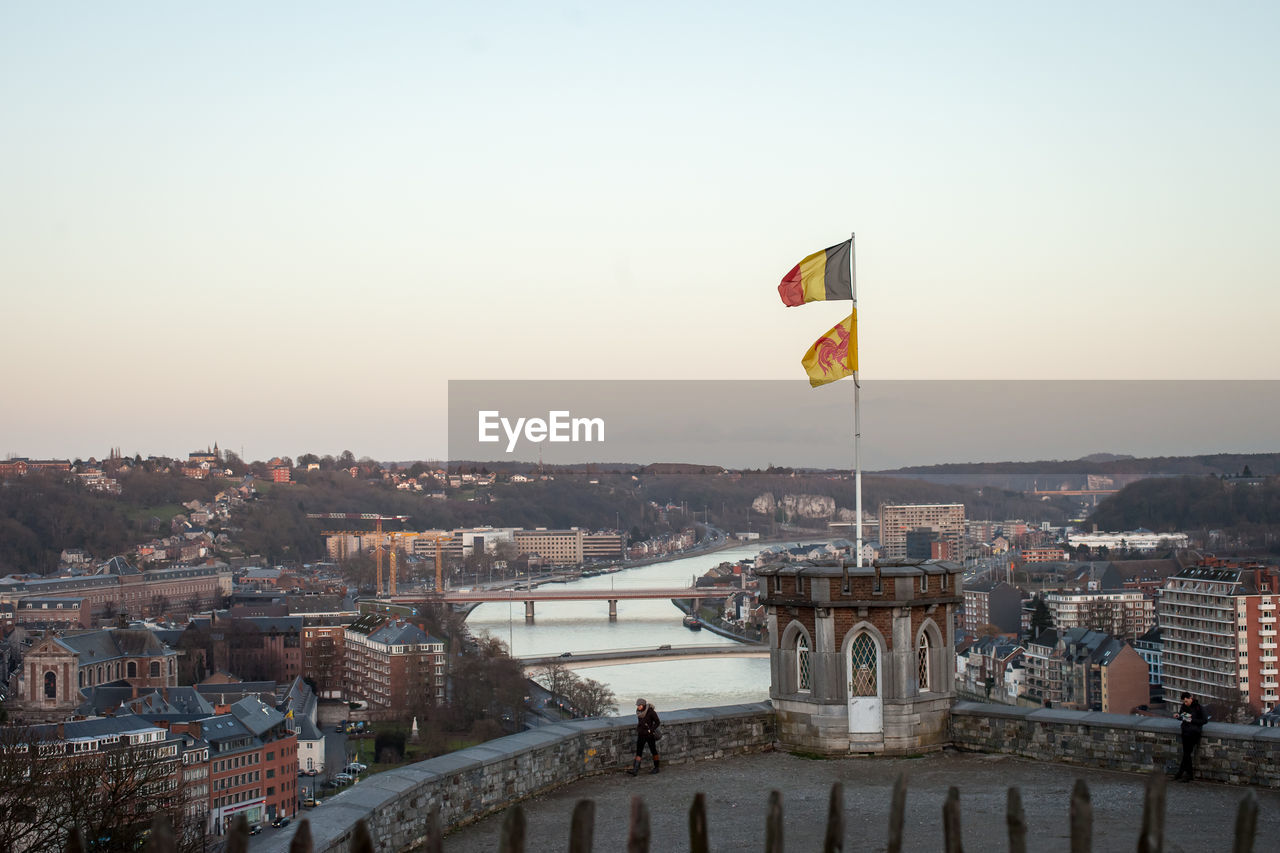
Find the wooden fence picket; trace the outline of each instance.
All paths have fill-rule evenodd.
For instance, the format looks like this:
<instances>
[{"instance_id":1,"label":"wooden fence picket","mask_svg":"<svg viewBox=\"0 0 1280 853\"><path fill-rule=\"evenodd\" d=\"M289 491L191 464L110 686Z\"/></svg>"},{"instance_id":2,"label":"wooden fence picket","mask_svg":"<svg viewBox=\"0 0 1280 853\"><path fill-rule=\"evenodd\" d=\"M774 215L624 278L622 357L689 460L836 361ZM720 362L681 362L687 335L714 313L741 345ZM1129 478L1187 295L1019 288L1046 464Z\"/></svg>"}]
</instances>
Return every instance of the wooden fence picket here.
<instances>
[{"instance_id":1,"label":"wooden fence picket","mask_svg":"<svg viewBox=\"0 0 1280 853\"><path fill-rule=\"evenodd\" d=\"M699 792L695 796L693 804L690 809L689 818L690 849L691 853L710 853L710 849L708 836L705 794Z\"/></svg>"},{"instance_id":2,"label":"wooden fence picket","mask_svg":"<svg viewBox=\"0 0 1280 853\"><path fill-rule=\"evenodd\" d=\"M843 784L837 781L832 786L829 798L827 825L823 849L824 853L842 853L845 828L843 801Z\"/></svg>"},{"instance_id":3,"label":"wooden fence picket","mask_svg":"<svg viewBox=\"0 0 1280 853\"><path fill-rule=\"evenodd\" d=\"M1010 853L1027 853L1026 841L1027 835L1027 826L1020 791L1017 787L1009 787L1007 797L1007 809L1006 820L1008 832Z\"/></svg>"},{"instance_id":4,"label":"wooden fence picket","mask_svg":"<svg viewBox=\"0 0 1280 853\"><path fill-rule=\"evenodd\" d=\"M1083 779L1077 779L1074 785L1070 802L1071 853L1091 853L1092 845L1092 830L1093 814L1090 793L1086 784Z\"/></svg>"},{"instance_id":5,"label":"wooden fence picket","mask_svg":"<svg viewBox=\"0 0 1280 853\"><path fill-rule=\"evenodd\" d=\"M1155 771L1146 780L1142 821L1137 846L1138 853L1162 853L1165 827L1166 781L1164 774ZM1089 787L1079 778L1071 790L1069 819L1071 853L1092 853L1094 812ZM843 853L846 827L843 784L837 780L830 789L822 853ZM1259 809L1256 793L1249 789L1240 803L1235 820L1232 853L1254 853ZM570 826L569 853L591 853L594 833L595 801L586 798L575 803ZM1007 792L1006 820L1010 853L1027 853L1028 827L1020 789L1011 786ZM647 804L639 796L631 797L627 853L649 853L652 843L651 817ZM504 814L498 848L501 853L524 853L527 846L527 821L523 807L516 803ZM892 789L886 850L890 853L902 853L907 783L905 774L899 776ZM951 786L943 806L943 850L947 853L963 853L959 788ZM710 853L709 826L705 793L696 793L688 815L689 853ZM784 853L784 817L781 791L773 790L769 796L764 835L765 853ZM146 853L176 853L178 845L174 830L162 814L155 819L144 849ZM249 853L251 831L244 813L236 816L226 836L225 853ZM368 825L362 818L354 825L348 849L352 853L376 853ZM289 844L289 853L315 853L309 820L301 818ZM440 813L434 808L428 817L428 831L423 853L443 853ZM88 853L82 828L72 828L64 846L65 853Z\"/></svg>"},{"instance_id":6,"label":"wooden fence picket","mask_svg":"<svg viewBox=\"0 0 1280 853\"><path fill-rule=\"evenodd\" d=\"M630 808L629 831L627 849L628 853L648 853L650 847L651 833L649 813L647 806L640 796L632 796Z\"/></svg>"},{"instance_id":7,"label":"wooden fence picket","mask_svg":"<svg viewBox=\"0 0 1280 853\"><path fill-rule=\"evenodd\" d=\"M569 849L569 853L591 853L593 843L594 827L594 816L595 804L593 800L584 799L577 802L572 813Z\"/></svg>"}]
</instances>

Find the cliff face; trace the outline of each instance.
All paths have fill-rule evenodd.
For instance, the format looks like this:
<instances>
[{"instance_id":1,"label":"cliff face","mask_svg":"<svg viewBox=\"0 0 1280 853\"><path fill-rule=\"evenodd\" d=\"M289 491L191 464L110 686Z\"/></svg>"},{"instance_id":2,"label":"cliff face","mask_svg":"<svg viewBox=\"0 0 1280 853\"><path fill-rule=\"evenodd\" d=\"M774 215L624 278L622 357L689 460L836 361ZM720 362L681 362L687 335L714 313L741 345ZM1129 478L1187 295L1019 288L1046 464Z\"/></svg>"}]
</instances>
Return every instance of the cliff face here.
<instances>
[{"instance_id":1,"label":"cliff face","mask_svg":"<svg viewBox=\"0 0 1280 853\"><path fill-rule=\"evenodd\" d=\"M779 507L784 511L787 520L798 517L814 519L831 519L836 513L835 499L828 496L803 494L786 494L777 500L772 493L764 493L755 498L752 504L752 511L772 516Z\"/></svg>"}]
</instances>

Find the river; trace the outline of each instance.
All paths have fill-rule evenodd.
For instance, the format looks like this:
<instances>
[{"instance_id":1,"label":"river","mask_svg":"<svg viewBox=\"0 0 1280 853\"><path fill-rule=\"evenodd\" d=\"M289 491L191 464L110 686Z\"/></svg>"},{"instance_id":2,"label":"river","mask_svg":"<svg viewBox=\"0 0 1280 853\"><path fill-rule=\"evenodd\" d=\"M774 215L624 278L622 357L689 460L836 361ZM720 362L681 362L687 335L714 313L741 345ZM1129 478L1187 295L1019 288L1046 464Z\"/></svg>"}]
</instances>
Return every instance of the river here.
<instances>
[{"instance_id":1,"label":"river","mask_svg":"<svg viewBox=\"0 0 1280 853\"><path fill-rule=\"evenodd\" d=\"M732 641L706 630L692 631L682 626L683 614L670 601L618 601L618 620L609 623L607 601L538 602L533 625L525 623L523 602L482 604L471 613L466 622L474 634L486 632L510 644L513 655L543 655L611 649L655 649L659 646L722 645ZM633 700L644 697L660 711L764 701L769 697L769 665L767 659L731 659L661 660L646 663L576 669L577 674L606 684L618 698L620 712L631 714ZM685 587L715 565L757 555L761 546L754 544L682 558L577 581L564 586L579 589Z\"/></svg>"}]
</instances>

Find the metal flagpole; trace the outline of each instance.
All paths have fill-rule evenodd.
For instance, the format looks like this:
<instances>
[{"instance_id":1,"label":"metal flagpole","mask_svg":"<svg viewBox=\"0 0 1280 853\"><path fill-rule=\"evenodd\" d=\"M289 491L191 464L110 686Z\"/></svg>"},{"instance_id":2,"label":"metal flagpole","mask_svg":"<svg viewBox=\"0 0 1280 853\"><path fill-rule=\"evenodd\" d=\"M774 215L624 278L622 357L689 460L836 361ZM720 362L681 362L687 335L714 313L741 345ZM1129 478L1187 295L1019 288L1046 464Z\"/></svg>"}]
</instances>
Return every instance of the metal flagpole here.
<instances>
[{"instance_id":1,"label":"metal flagpole","mask_svg":"<svg viewBox=\"0 0 1280 853\"><path fill-rule=\"evenodd\" d=\"M854 393L854 456L855 478L855 521L856 567L861 568L863 564L863 521L860 452L860 386L857 368L853 370ZM850 261L851 291L854 317L853 330L849 344L851 353L857 353L857 295L854 241L855 234L851 231L850 248Z\"/></svg>"}]
</instances>

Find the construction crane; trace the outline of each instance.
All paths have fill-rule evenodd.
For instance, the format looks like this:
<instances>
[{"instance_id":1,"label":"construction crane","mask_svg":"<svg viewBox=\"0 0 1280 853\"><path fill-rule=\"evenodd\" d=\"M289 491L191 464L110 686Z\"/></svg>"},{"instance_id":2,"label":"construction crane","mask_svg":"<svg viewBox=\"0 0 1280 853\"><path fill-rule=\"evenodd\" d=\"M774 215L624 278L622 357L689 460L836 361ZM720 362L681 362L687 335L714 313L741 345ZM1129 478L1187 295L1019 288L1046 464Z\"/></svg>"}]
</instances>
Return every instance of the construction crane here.
<instances>
[{"instance_id":1,"label":"construction crane","mask_svg":"<svg viewBox=\"0 0 1280 853\"><path fill-rule=\"evenodd\" d=\"M375 513L308 513L306 517L316 519L359 520L375 522L375 534L377 538L377 545L374 550L376 570L375 583L376 594L381 595L383 590L382 575L382 548L384 537L382 525L383 521L397 521L403 523L411 517L405 515L393 516L386 516ZM367 535L369 531L322 531L322 535ZM394 594L395 582L395 564L393 555L392 560L392 591Z\"/></svg>"},{"instance_id":2,"label":"construction crane","mask_svg":"<svg viewBox=\"0 0 1280 853\"><path fill-rule=\"evenodd\" d=\"M375 521L373 534L378 538L375 547L376 591L379 596L383 593L382 574L382 549L387 546L389 553L389 595L397 594L398 579L397 553L399 543L405 540L424 539L435 542L435 587L437 592L443 591L442 566L442 543L453 538L447 533L403 531L383 531L381 522L388 521L406 522L410 516L385 516L374 513L308 513L307 518ZM322 531L323 536L368 536L371 531Z\"/></svg>"}]
</instances>

